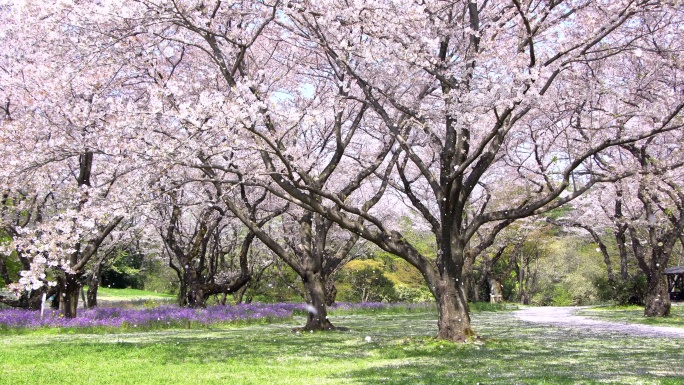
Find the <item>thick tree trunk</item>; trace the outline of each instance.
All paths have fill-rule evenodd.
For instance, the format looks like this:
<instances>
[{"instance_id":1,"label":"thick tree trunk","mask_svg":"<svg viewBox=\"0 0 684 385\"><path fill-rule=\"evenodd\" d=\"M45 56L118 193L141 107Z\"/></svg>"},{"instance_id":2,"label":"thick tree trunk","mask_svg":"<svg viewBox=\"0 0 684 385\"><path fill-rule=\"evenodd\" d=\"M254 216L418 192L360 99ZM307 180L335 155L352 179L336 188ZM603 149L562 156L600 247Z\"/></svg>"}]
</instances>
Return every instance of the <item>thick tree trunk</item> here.
<instances>
[{"instance_id":1,"label":"thick tree trunk","mask_svg":"<svg viewBox=\"0 0 684 385\"><path fill-rule=\"evenodd\" d=\"M307 293L308 312L306 325L304 326L303 330L307 331L320 330L330 330L335 328L327 317L326 295L325 286L325 281L321 273L306 273L304 279L303 277L305 289Z\"/></svg>"},{"instance_id":2,"label":"thick tree trunk","mask_svg":"<svg viewBox=\"0 0 684 385\"><path fill-rule=\"evenodd\" d=\"M336 287L334 283L334 281L331 277L326 280L325 291L325 302L327 307L332 306L335 302L337 291Z\"/></svg>"},{"instance_id":3,"label":"thick tree trunk","mask_svg":"<svg viewBox=\"0 0 684 385\"><path fill-rule=\"evenodd\" d=\"M78 299L80 286L77 276L72 274L66 274L66 276L60 279L60 301L60 314L66 318L75 318L77 314Z\"/></svg>"},{"instance_id":4,"label":"thick tree trunk","mask_svg":"<svg viewBox=\"0 0 684 385\"><path fill-rule=\"evenodd\" d=\"M645 298L645 306L644 315L648 317L654 317L667 316L670 314L671 302L669 297L667 280L661 269L657 268L651 270L651 271L647 278L647 290Z\"/></svg>"},{"instance_id":5,"label":"thick tree trunk","mask_svg":"<svg viewBox=\"0 0 684 385\"><path fill-rule=\"evenodd\" d=\"M91 283L88 288L87 293L87 303L86 305L88 309L92 309L97 307L98 306L97 301L97 295L99 284L99 280L91 280Z\"/></svg>"},{"instance_id":6,"label":"thick tree trunk","mask_svg":"<svg viewBox=\"0 0 684 385\"><path fill-rule=\"evenodd\" d=\"M178 268L177 273L180 278L180 287L177 302L180 307L201 308L206 307L206 301L209 296L219 292L208 293L204 288L204 283L200 281L200 278L192 266L190 266L188 261L183 268Z\"/></svg>"},{"instance_id":7,"label":"thick tree trunk","mask_svg":"<svg viewBox=\"0 0 684 385\"><path fill-rule=\"evenodd\" d=\"M201 285L192 285L188 287L188 291L187 293L188 297L187 303L189 308L202 308L206 307L206 301L203 290L202 291Z\"/></svg>"},{"instance_id":8,"label":"thick tree trunk","mask_svg":"<svg viewBox=\"0 0 684 385\"><path fill-rule=\"evenodd\" d=\"M491 272L491 261L485 255L482 267L480 277L474 282L473 297L472 302L479 302L482 300L486 300L485 298L481 298L481 294L485 292L488 286L488 282L490 278Z\"/></svg>"},{"instance_id":9,"label":"thick tree trunk","mask_svg":"<svg viewBox=\"0 0 684 385\"><path fill-rule=\"evenodd\" d=\"M187 297L188 288L186 284L185 284L183 280L181 280L179 286L179 292L177 298L177 303L179 307L187 307L188 305L188 295Z\"/></svg>"},{"instance_id":10,"label":"thick tree trunk","mask_svg":"<svg viewBox=\"0 0 684 385\"><path fill-rule=\"evenodd\" d=\"M473 301L475 297L474 291L478 290L474 287L474 273L473 269L476 255L473 253L466 253L466 256L464 260L463 275L464 291L466 294L466 298L472 295Z\"/></svg>"},{"instance_id":11,"label":"thick tree trunk","mask_svg":"<svg viewBox=\"0 0 684 385\"><path fill-rule=\"evenodd\" d=\"M42 295L45 291L40 290L32 294L27 298L25 308L32 310L40 310L42 301ZM49 290L47 294L49 297Z\"/></svg>"},{"instance_id":12,"label":"thick tree trunk","mask_svg":"<svg viewBox=\"0 0 684 385\"><path fill-rule=\"evenodd\" d=\"M198 276L192 268L188 268L185 272L186 293L186 303L188 307L193 308L201 308L206 307L206 297L200 281Z\"/></svg>"},{"instance_id":13,"label":"thick tree trunk","mask_svg":"<svg viewBox=\"0 0 684 385\"><path fill-rule=\"evenodd\" d=\"M622 282L626 282L629 277L628 266L628 262L629 256L627 251L625 229L623 226L620 226L619 230L615 232L615 237L617 244L619 252L620 260L620 277Z\"/></svg>"},{"instance_id":14,"label":"thick tree trunk","mask_svg":"<svg viewBox=\"0 0 684 385\"><path fill-rule=\"evenodd\" d=\"M462 285L456 285L457 281L451 279L447 279L439 282L435 287L435 294L439 311L438 320L438 338L450 341L459 342L464 342L475 334L471 327L470 322L469 311L466 296Z\"/></svg>"}]
</instances>

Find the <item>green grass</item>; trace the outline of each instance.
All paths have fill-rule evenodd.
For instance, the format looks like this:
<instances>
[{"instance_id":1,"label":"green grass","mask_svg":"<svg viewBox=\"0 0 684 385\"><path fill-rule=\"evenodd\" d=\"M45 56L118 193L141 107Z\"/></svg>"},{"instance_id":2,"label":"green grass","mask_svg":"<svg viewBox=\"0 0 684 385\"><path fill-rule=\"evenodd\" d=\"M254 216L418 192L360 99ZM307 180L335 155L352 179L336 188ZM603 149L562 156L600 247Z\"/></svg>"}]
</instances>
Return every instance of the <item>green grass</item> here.
<instances>
[{"instance_id":1,"label":"green grass","mask_svg":"<svg viewBox=\"0 0 684 385\"><path fill-rule=\"evenodd\" d=\"M175 300L176 296L168 294L134 289L117 289L101 287L98 290L98 300L118 301L156 299L166 299ZM87 287L83 289L87 290Z\"/></svg>"},{"instance_id":2,"label":"green grass","mask_svg":"<svg viewBox=\"0 0 684 385\"><path fill-rule=\"evenodd\" d=\"M335 325L349 327L350 331L293 334L290 329L305 322L301 317L279 323L215 328L152 331L141 333L125 332L94 334L47 334L42 332L0 335L0 384L166 384L170 383L235 384L546 384L606 383L684 384L684 353L679 340L595 336L586 336L583 331L537 326L520 322L509 311L490 311L473 313L473 325L483 339L463 345L435 341L436 315L433 309L415 309L411 311L337 315L330 317Z\"/></svg>"},{"instance_id":3,"label":"green grass","mask_svg":"<svg viewBox=\"0 0 684 385\"><path fill-rule=\"evenodd\" d=\"M125 307L152 306L174 303L176 300L176 296L170 294L147 291L135 289L119 289L100 287L98 290L98 303L100 306ZM87 290L86 286L83 290Z\"/></svg>"},{"instance_id":4,"label":"green grass","mask_svg":"<svg viewBox=\"0 0 684 385\"><path fill-rule=\"evenodd\" d=\"M647 317L643 316L644 310L643 306L609 306L586 309L577 314L596 319L610 321L629 323L634 323L658 326L667 326L684 328L684 303L677 303L672 305L670 317Z\"/></svg>"}]
</instances>

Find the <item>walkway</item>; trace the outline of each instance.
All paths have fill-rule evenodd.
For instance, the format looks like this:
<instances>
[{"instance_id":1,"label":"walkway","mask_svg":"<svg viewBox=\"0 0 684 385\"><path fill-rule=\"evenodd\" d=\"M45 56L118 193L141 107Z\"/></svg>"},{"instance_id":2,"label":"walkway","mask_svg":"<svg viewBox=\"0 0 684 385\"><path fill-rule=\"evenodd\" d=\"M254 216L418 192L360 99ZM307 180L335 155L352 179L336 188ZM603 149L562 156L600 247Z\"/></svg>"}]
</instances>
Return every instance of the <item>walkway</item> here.
<instances>
[{"instance_id":1,"label":"walkway","mask_svg":"<svg viewBox=\"0 0 684 385\"><path fill-rule=\"evenodd\" d=\"M653 326L638 324L629 324L617 322L603 321L591 319L582 316L574 315L580 308L576 307L536 307L522 310L519 310L514 313L517 319L527 322L562 327L586 329L587 334L604 333L610 333L646 337L684 338L684 328L680 328L659 326Z\"/></svg>"}]
</instances>

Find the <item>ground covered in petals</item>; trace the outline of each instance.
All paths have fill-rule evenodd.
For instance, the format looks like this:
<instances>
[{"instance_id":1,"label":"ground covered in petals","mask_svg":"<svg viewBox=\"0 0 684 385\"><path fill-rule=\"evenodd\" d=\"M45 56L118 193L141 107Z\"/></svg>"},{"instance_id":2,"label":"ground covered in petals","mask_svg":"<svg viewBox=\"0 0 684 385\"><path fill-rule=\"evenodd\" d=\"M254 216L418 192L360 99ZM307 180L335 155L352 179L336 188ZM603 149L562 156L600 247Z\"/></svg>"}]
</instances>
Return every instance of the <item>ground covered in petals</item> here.
<instances>
[{"instance_id":1,"label":"ground covered in petals","mask_svg":"<svg viewBox=\"0 0 684 385\"><path fill-rule=\"evenodd\" d=\"M331 320L335 325L347 327L348 331L292 334L292 328L304 324L304 318L295 311L295 315L265 323L216 324L212 326L182 327L143 331L127 329L111 330L99 333L81 333L77 327L58 334L49 328L23 328L21 333L3 332L0 341L0 384L86 384L154 384L177 383L228 384L488 384L571 384L582 383L661 384L684 384L684 353L681 340L592 333L580 329L534 324L518 319L512 311L478 311L473 314L473 325L482 338L463 345L436 341L436 312L432 306L332 310Z\"/></svg>"}]
</instances>

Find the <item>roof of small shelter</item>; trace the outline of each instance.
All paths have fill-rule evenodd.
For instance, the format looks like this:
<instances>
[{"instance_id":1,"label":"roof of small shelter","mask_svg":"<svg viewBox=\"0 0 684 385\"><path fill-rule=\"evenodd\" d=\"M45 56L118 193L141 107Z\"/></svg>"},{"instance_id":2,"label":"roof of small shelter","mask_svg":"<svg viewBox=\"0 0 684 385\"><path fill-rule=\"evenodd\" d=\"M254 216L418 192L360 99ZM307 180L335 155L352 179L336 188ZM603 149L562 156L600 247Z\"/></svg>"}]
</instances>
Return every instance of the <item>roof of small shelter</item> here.
<instances>
[{"instance_id":1,"label":"roof of small shelter","mask_svg":"<svg viewBox=\"0 0 684 385\"><path fill-rule=\"evenodd\" d=\"M665 269L664 273L667 275L684 274L684 266L675 266L677 267L672 267Z\"/></svg>"}]
</instances>

